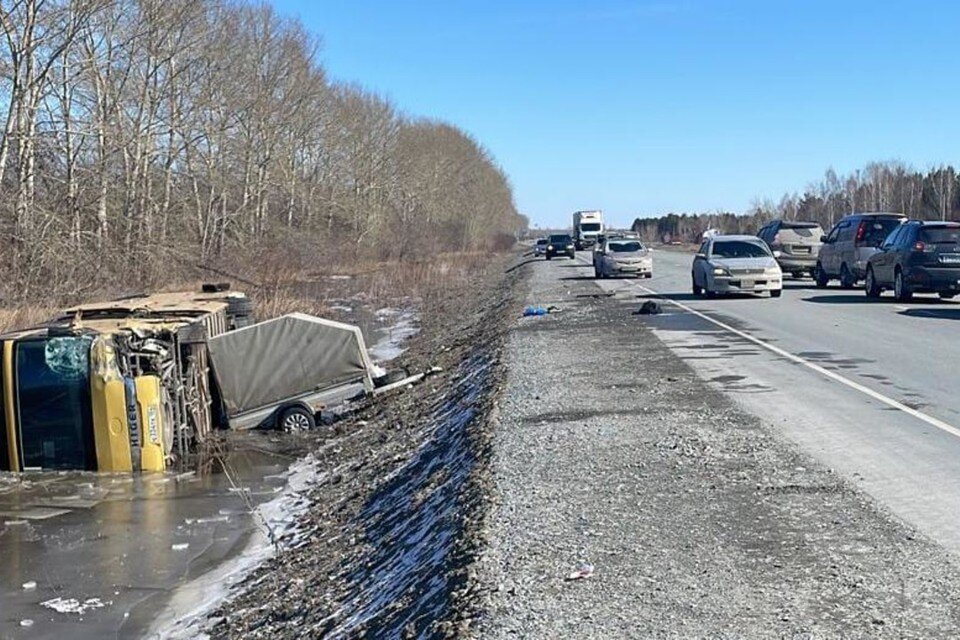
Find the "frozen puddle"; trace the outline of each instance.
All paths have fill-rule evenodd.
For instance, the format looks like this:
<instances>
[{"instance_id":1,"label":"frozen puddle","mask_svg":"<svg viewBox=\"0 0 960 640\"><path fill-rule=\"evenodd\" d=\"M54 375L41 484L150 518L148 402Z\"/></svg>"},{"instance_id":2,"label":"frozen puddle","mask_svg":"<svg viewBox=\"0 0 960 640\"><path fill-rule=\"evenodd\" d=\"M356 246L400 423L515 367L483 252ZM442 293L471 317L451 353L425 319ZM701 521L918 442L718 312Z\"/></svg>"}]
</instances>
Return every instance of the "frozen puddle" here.
<instances>
[{"instance_id":1,"label":"frozen puddle","mask_svg":"<svg viewBox=\"0 0 960 640\"><path fill-rule=\"evenodd\" d=\"M375 362L384 362L394 359L402 354L407 349L401 344L419 332L417 315L413 311L390 308L384 308L375 312L375 318L380 323L391 323L377 330L382 336L368 351Z\"/></svg>"},{"instance_id":2,"label":"frozen puddle","mask_svg":"<svg viewBox=\"0 0 960 640\"><path fill-rule=\"evenodd\" d=\"M206 617L227 599L232 587L243 581L254 569L275 554L283 538L292 532L297 517L309 505L304 494L318 478L317 462L311 454L292 464L286 473L287 485L277 497L258 506L253 514L258 527L242 552L234 558L175 590L165 609L157 618L147 637L168 640L190 639L207 636L204 632ZM292 545L296 540L287 541Z\"/></svg>"}]
</instances>

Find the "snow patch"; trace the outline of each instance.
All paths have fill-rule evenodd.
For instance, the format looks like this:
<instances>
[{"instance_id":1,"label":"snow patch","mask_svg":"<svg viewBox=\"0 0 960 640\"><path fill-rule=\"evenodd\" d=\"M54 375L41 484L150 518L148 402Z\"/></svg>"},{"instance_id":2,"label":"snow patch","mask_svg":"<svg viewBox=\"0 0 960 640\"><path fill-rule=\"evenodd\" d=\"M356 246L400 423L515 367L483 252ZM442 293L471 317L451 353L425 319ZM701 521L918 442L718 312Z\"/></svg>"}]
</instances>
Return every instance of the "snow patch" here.
<instances>
[{"instance_id":1,"label":"snow patch","mask_svg":"<svg viewBox=\"0 0 960 640\"><path fill-rule=\"evenodd\" d=\"M382 336L368 351L375 362L386 362L400 356L407 348L400 346L404 341L417 334L420 330L416 325L419 317L412 311L389 308L383 308L375 312L376 319L382 323L392 319L393 323L388 326L377 330Z\"/></svg>"},{"instance_id":2,"label":"snow patch","mask_svg":"<svg viewBox=\"0 0 960 640\"><path fill-rule=\"evenodd\" d=\"M102 608L113 603L109 602L105 603L98 598L93 598L87 599L82 602L75 598L68 598L58 597L53 599L42 602L41 606L51 609L60 613L81 615L90 610Z\"/></svg>"}]
</instances>

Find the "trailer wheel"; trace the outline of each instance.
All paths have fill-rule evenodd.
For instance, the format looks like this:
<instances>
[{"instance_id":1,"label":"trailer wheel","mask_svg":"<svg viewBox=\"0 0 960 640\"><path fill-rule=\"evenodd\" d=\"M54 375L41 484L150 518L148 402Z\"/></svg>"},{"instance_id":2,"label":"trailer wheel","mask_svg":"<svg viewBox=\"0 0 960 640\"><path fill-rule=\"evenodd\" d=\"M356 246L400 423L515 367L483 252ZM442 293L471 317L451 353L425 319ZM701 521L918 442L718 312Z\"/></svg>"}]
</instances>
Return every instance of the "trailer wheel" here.
<instances>
[{"instance_id":1,"label":"trailer wheel","mask_svg":"<svg viewBox=\"0 0 960 640\"><path fill-rule=\"evenodd\" d=\"M294 406L283 410L278 421L279 428L286 432L291 432L311 430L316 427L316 420L313 412L301 406Z\"/></svg>"}]
</instances>

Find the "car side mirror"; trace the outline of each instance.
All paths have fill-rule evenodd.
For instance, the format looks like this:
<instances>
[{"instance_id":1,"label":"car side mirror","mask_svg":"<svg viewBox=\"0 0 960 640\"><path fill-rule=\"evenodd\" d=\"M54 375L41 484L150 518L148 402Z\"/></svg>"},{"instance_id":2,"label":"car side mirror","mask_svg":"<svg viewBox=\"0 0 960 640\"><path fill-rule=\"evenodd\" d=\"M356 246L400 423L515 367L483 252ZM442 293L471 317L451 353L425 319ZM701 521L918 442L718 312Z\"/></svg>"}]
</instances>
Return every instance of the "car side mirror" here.
<instances>
[{"instance_id":1,"label":"car side mirror","mask_svg":"<svg viewBox=\"0 0 960 640\"><path fill-rule=\"evenodd\" d=\"M782 254L781 251L777 250L776 250L772 252L774 258L780 258Z\"/></svg>"},{"instance_id":2,"label":"car side mirror","mask_svg":"<svg viewBox=\"0 0 960 640\"><path fill-rule=\"evenodd\" d=\"M828 238L826 235L822 235L820 238L820 242L822 243L826 243L828 242Z\"/></svg>"},{"instance_id":3,"label":"car side mirror","mask_svg":"<svg viewBox=\"0 0 960 640\"><path fill-rule=\"evenodd\" d=\"M702 253L703 252L699 252L695 254L695 258L699 258L704 259L706 258L706 254Z\"/></svg>"}]
</instances>

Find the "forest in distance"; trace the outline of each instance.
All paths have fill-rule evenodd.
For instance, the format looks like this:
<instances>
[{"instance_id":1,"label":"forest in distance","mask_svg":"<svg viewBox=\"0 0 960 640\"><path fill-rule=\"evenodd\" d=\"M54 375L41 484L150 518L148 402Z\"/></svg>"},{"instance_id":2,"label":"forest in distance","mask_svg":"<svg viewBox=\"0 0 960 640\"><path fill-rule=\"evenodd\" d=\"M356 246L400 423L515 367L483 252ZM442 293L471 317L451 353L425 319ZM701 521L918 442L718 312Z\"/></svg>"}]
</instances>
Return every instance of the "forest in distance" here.
<instances>
[{"instance_id":1,"label":"forest in distance","mask_svg":"<svg viewBox=\"0 0 960 640\"><path fill-rule=\"evenodd\" d=\"M956 169L950 165L942 165L922 173L899 161L869 163L865 168L846 175L839 175L830 168L821 180L808 186L802 194L786 194L777 202L757 200L744 214L728 212L696 213L670 213L659 217L637 217L631 227L645 239L666 242L699 242L703 231L717 229L725 233L754 234L768 221L778 219L818 222L827 231L843 216L854 212L883 211L903 213L914 219L937 220L954 220L960 208L960 188Z\"/></svg>"},{"instance_id":2,"label":"forest in distance","mask_svg":"<svg viewBox=\"0 0 960 640\"><path fill-rule=\"evenodd\" d=\"M0 193L0 267L6 275L0 286L2 303L82 297L104 288L161 286L195 263L255 265L265 250L318 264L417 260L432 253L481 251L510 245L527 222L517 211L509 178L481 144L457 126L401 113L385 98L357 86L331 81L316 58L320 42L297 20L282 17L268 5L220 0L0 0Z\"/></svg>"}]
</instances>

